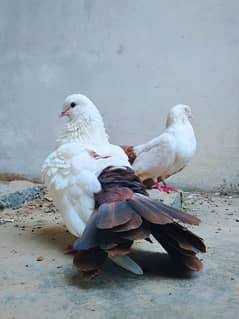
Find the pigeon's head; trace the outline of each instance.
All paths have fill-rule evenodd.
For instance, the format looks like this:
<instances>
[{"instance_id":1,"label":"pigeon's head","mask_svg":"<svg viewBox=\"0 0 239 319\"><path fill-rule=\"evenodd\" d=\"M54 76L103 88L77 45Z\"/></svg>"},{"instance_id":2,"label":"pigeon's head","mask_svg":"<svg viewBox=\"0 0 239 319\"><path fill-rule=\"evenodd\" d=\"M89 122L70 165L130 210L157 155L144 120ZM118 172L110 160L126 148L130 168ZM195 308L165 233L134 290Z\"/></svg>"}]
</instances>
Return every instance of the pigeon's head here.
<instances>
[{"instance_id":1,"label":"pigeon's head","mask_svg":"<svg viewBox=\"0 0 239 319\"><path fill-rule=\"evenodd\" d=\"M85 124L93 120L101 118L99 113L96 107L92 101L87 97L85 95L79 94L72 94L66 98L63 105L63 109L60 115L60 117L64 117L64 116L68 117L69 120L73 122L85 123Z\"/></svg>"},{"instance_id":2,"label":"pigeon's head","mask_svg":"<svg viewBox=\"0 0 239 319\"><path fill-rule=\"evenodd\" d=\"M172 107L169 112L167 120L167 126L168 126L173 123L177 123L183 122L183 123L187 121L192 118L192 114L191 107L187 105L179 104Z\"/></svg>"}]
</instances>

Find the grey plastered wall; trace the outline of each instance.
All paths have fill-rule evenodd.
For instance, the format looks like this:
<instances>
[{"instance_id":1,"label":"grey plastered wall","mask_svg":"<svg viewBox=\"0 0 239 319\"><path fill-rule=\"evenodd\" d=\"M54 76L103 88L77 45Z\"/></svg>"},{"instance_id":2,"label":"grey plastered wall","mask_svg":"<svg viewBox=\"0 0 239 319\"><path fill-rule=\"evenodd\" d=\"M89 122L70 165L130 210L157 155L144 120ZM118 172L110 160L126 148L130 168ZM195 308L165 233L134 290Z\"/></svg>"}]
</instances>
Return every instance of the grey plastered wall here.
<instances>
[{"instance_id":1,"label":"grey plastered wall","mask_svg":"<svg viewBox=\"0 0 239 319\"><path fill-rule=\"evenodd\" d=\"M194 116L193 124L198 138L198 150L197 155L189 167L175 177L171 181L185 188L239 190L238 180L239 174L239 91L239 2L235 0L162 0L70 0L0 0L0 8L0 138L0 171L17 172L35 176L40 174L40 166L44 158L52 148L57 134L62 124L58 118L63 99L70 93L79 92L87 94L98 105L104 116L107 128L112 142L133 144L143 142L159 134L163 128L167 111L173 104L183 103L192 105Z\"/></svg>"}]
</instances>

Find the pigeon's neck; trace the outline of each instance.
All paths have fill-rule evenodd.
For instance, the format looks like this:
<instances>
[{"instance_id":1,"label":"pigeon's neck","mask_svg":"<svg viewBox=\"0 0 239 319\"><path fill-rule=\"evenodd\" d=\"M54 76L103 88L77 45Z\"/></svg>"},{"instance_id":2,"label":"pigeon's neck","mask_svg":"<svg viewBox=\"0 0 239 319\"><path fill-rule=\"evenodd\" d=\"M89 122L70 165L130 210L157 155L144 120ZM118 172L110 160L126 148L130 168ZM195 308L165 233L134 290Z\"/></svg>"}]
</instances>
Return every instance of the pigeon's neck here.
<instances>
[{"instance_id":1,"label":"pigeon's neck","mask_svg":"<svg viewBox=\"0 0 239 319\"><path fill-rule=\"evenodd\" d=\"M166 122L166 128L174 127L179 126L186 126L191 125L189 121L186 117L177 118L179 117L175 118L168 118Z\"/></svg>"},{"instance_id":2,"label":"pigeon's neck","mask_svg":"<svg viewBox=\"0 0 239 319\"><path fill-rule=\"evenodd\" d=\"M92 146L96 145L109 144L108 137L104 127L103 122L98 119L94 120L96 121L84 122L78 122L72 121L66 124L59 139L57 140L57 144L58 146L66 143L77 142L87 146L91 145Z\"/></svg>"},{"instance_id":3,"label":"pigeon's neck","mask_svg":"<svg viewBox=\"0 0 239 319\"><path fill-rule=\"evenodd\" d=\"M194 138L194 131L192 126L190 122L191 121L185 120L187 121L179 121L171 123L166 129L166 131L171 133L172 134L178 139L179 137L184 139L186 134L187 138L191 137Z\"/></svg>"}]
</instances>

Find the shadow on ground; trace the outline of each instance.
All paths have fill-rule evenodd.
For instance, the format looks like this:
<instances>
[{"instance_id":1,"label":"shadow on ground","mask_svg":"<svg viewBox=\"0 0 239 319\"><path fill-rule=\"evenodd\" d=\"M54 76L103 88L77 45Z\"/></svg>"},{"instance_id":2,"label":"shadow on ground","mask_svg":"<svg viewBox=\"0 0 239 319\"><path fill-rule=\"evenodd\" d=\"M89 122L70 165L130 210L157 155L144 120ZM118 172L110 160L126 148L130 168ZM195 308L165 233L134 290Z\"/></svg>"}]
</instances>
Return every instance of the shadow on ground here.
<instances>
[{"instance_id":1,"label":"shadow on ground","mask_svg":"<svg viewBox=\"0 0 239 319\"><path fill-rule=\"evenodd\" d=\"M165 253L144 250L142 249L133 249L130 255L142 268L144 272L144 276L154 276L179 279L190 279L194 274L185 270L185 268L177 263ZM99 277L92 280L88 280L83 277L79 271L75 267L75 271L69 272L69 269L67 270L66 279L70 285L79 286L83 288L88 288L96 286L108 279L114 278L114 281L120 282L124 280L135 278L141 279L140 277L122 269L109 260L107 260ZM31 240L37 241L44 245L45 249L57 249L62 255L69 244L74 242L75 237L73 236L61 226L57 225L53 225L51 226L47 226L39 230L32 237L29 233ZM150 243L145 242L141 244L146 249L150 247ZM72 254L72 263L74 254Z\"/></svg>"},{"instance_id":2,"label":"shadow on ground","mask_svg":"<svg viewBox=\"0 0 239 319\"><path fill-rule=\"evenodd\" d=\"M63 226L57 225L47 225L42 228L38 230L33 233L29 233L28 236L32 238L30 239L39 242L46 247L46 249L52 248L56 249L63 254L64 250L66 249L68 245L73 243L75 239L75 237L66 230Z\"/></svg>"}]
</instances>

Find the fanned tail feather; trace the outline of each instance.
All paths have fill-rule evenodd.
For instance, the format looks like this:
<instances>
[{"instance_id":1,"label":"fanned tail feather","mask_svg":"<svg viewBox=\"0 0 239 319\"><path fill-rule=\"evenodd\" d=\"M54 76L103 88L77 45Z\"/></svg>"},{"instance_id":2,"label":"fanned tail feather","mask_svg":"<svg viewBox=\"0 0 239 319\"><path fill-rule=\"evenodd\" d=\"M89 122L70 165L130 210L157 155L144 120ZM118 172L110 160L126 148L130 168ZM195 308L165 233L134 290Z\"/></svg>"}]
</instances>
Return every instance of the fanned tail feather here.
<instances>
[{"instance_id":1,"label":"fanned tail feather","mask_svg":"<svg viewBox=\"0 0 239 319\"><path fill-rule=\"evenodd\" d=\"M178 224L171 224L164 227L160 225L152 225L151 227L153 236L163 247L167 251L170 256L184 264L185 267L192 271L198 271L202 269L203 265L201 261L195 256L199 252L206 253L206 248L202 239L196 235L185 228Z\"/></svg>"},{"instance_id":2,"label":"fanned tail feather","mask_svg":"<svg viewBox=\"0 0 239 319\"><path fill-rule=\"evenodd\" d=\"M130 253L130 249L134 240L144 239L150 241L150 234L152 234L155 238L173 258L183 263L186 268L192 271L199 271L202 267L202 263L195 255L200 252L206 252L206 248L202 239L187 229L176 222L177 221L194 225L199 224L200 220L196 217L153 200L146 196L146 193L142 184L140 185L132 170L128 169L131 174L125 183L123 176L126 172L117 168L113 173L114 180L112 182L112 171L107 175L102 184L103 188L101 192L96 195L96 209L89 222L81 238L75 241L74 248L80 252L75 258L74 262L82 271L91 275L99 272L108 256L116 263L122 267L136 274L142 274L142 269L131 259L126 255ZM115 176L120 175L120 186L115 186Z\"/></svg>"}]
</instances>

